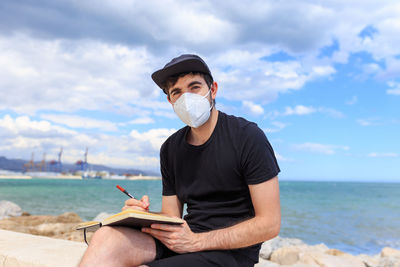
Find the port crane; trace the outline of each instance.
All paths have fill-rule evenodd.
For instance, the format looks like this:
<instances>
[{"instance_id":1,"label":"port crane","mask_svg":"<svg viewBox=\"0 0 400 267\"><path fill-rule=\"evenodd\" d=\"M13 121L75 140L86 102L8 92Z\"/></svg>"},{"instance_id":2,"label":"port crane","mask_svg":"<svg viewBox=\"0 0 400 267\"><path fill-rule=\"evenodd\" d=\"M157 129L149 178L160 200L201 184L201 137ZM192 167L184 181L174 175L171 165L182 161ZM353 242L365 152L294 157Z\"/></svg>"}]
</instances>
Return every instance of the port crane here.
<instances>
[{"instance_id":1,"label":"port crane","mask_svg":"<svg viewBox=\"0 0 400 267\"><path fill-rule=\"evenodd\" d=\"M41 171L46 171L46 153L43 153L43 156L42 161L36 164L35 163L35 167L36 167L38 171L43 172Z\"/></svg>"},{"instance_id":2,"label":"port crane","mask_svg":"<svg viewBox=\"0 0 400 267\"><path fill-rule=\"evenodd\" d=\"M57 172L61 172L62 170L62 164L61 160L63 151L63 146L62 148L61 146L60 151L58 154L58 160L51 160L50 162L50 166L51 170Z\"/></svg>"},{"instance_id":3,"label":"port crane","mask_svg":"<svg viewBox=\"0 0 400 267\"><path fill-rule=\"evenodd\" d=\"M87 146L84 154L84 160L78 160L75 164L79 167L81 171L87 171L88 167L87 158L88 153L88 149Z\"/></svg>"},{"instance_id":4,"label":"port crane","mask_svg":"<svg viewBox=\"0 0 400 267\"><path fill-rule=\"evenodd\" d=\"M32 152L31 156L31 160L23 165L24 171L26 172L33 171L35 165L34 160L34 152Z\"/></svg>"}]
</instances>

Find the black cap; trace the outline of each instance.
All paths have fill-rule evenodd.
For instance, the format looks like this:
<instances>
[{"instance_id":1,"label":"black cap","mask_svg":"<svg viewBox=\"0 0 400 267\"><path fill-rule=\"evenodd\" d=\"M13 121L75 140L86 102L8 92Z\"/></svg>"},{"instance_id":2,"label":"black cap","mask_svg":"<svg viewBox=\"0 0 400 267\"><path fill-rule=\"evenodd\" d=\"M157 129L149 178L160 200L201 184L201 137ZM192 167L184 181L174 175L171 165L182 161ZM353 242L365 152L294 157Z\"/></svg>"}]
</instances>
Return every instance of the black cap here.
<instances>
[{"instance_id":1,"label":"black cap","mask_svg":"<svg viewBox=\"0 0 400 267\"><path fill-rule=\"evenodd\" d=\"M168 63L161 69L153 73L151 76L154 82L162 89L161 86L167 79L168 77L182 73L189 72L199 72L207 74L212 78L211 73L207 65L199 56L191 54L184 54L180 56L173 59Z\"/></svg>"}]
</instances>

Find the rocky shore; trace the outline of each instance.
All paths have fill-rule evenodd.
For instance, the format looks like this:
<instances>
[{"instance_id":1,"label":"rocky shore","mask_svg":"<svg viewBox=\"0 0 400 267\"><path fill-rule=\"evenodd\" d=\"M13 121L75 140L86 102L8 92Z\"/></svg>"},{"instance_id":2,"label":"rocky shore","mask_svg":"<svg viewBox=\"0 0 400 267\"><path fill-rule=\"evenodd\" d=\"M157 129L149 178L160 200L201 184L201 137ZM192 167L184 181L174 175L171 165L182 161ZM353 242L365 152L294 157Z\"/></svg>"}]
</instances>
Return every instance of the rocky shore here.
<instances>
[{"instance_id":1,"label":"rocky shore","mask_svg":"<svg viewBox=\"0 0 400 267\"><path fill-rule=\"evenodd\" d=\"M35 235L45 236L48 237L73 241L84 242L82 232L75 230L76 225L83 221L76 213L68 212L57 216L41 215L31 215L27 212L23 212L20 207L13 203L8 201L0 201L0 229ZM91 237L92 233L88 232L88 237Z\"/></svg>"},{"instance_id":2,"label":"rocky shore","mask_svg":"<svg viewBox=\"0 0 400 267\"><path fill-rule=\"evenodd\" d=\"M329 248L323 244L311 246L298 239L285 238L278 237L263 243L257 267L269 267L288 266L297 267L314 266L335 267L339 266L364 267L400 267L400 251L389 247L385 248L378 254L373 256L369 255L352 255L333 248ZM76 231L75 226L83 220L76 214L71 212L62 214L57 216L39 215L31 215L21 210L18 206L11 202L7 201L0 201L0 229L60 239L83 242L83 235L81 231ZM102 213L94 220L100 220L109 214ZM89 241L92 233L88 233Z\"/></svg>"}]
</instances>

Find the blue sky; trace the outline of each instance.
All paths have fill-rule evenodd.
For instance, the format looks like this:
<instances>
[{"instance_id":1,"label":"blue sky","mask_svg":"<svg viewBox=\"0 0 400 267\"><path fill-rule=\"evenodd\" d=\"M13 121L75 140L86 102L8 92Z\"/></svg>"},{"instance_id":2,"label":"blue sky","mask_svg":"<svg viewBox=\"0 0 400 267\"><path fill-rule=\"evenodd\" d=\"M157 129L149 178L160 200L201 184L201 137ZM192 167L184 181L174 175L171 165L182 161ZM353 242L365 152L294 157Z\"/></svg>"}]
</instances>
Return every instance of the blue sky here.
<instances>
[{"instance_id":1,"label":"blue sky","mask_svg":"<svg viewBox=\"0 0 400 267\"><path fill-rule=\"evenodd\" d=\"M38 161L45 152L47 160L56 159L60 147L64 148L63 161L72 162L82 159L85 148L89 148L88 163L159 171L159 148L164 140L183 125L174 113L161 90L152 82L150 75L174 57L184 53L197 53L206 60L219 86L216 108L227 113L243 117L255 122L264 130L274 149L282 171L280 177L287 180L400 181L400 108L400 4L396 1L323 1L101 1L18 1L4 0L0 5L0 155L12 158L30 159L32 151Z\"/></svg>"}]
</instances>

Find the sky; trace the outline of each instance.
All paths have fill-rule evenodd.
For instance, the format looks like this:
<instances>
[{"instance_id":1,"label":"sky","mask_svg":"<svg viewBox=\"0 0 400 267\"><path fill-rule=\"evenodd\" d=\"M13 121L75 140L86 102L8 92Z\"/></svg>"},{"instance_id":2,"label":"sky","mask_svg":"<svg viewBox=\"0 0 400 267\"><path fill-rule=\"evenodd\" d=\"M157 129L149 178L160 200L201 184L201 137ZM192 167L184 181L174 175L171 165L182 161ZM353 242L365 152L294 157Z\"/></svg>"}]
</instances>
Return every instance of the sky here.
<instances>
[{"instance_id":1,"label":"sky","mask_svg":"<svg viewBox=\"0 0 400 267\"><path fill-rule=\"evenodd\" d=\"M280 178L284 180L349 181L400 181L400 1L337 0L319 1L201 1L179 0L141 1L129 0L81 1L47 0L27 1L1 0L0 5L0 156L30 160L32 152L38 162L46 152L46 160L57 159L57 154L63 146L63 161L73 163L82 158L87 146L89 163L159 172L159 148L166 138L184 125L174 113L164 94L152 81L150 75L176 56L186 53L198 54L207 62L219 87L216 106L218 110L253 121L263 130L273 147L281 169Z\"/></svg>"}]
</instances>

